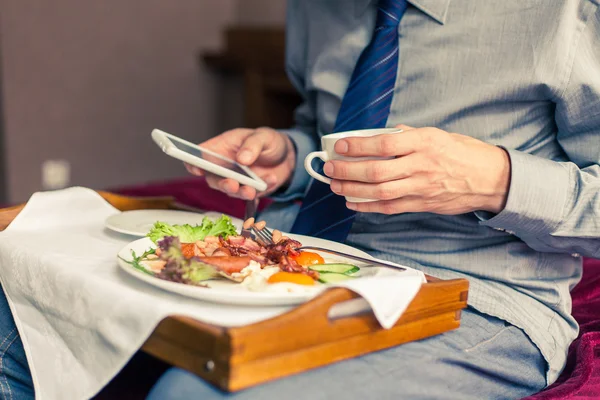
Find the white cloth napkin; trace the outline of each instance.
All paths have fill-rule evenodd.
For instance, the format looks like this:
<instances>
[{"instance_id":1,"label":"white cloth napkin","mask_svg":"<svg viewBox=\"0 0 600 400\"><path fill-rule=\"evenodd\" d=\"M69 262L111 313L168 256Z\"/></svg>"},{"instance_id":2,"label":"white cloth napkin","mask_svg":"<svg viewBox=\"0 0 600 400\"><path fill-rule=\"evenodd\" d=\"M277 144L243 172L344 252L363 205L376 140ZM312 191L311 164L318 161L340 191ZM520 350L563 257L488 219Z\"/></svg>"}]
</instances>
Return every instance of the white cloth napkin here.
<instances>
[{"instance_id":1,"label":"white cloth napkin","mask_svg":"<svg viewBox=\"0 0 600 400\"><path fill-rule=\"evenodd\" d=\"M112 232L103 227L107 217L118 212L95 192L85 188L76 187L59 191L34 194L25 208L5 231L0 233L0 281L6 294L25 348L33 377L37 399L86 399L92 397L108 383L137 351L162 319L173 314L188 316L204 322L222 326L239 326L254 323L286 312L291 307L248 307L209 303L162 291L132 277L118 267L116 257L117 252L132 239ZM344 309L340 306L338 313L357 311L369 303L382 326L388 328L394 324L414 297L424 279L423 273L415 270L399 271L389 270L373 278L352 281L344 284L364 297Z\"/></svg>"}]
</instances>

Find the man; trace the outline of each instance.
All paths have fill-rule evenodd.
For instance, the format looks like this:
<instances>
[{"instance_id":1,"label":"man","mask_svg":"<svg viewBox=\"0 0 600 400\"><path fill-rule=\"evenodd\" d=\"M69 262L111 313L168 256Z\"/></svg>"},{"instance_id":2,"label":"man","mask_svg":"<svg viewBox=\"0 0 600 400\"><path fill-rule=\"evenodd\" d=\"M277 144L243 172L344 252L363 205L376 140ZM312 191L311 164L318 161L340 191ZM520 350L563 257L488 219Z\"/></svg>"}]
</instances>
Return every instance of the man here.
<instances>
[{"instance_id":1,"label":"man","mask_svg":"<svg viewBox=\"0 0 600 400\"><path fill-rule=\"evenodd\" d=\"M581 278L581 255L600 258L600 46L600 14L597 1L581 0L560 1L518 0L491 2L464 0L362 0L346 1L289 0L286 65L290 78L305 100L296 113L297 127L287 131L238 129L221 134L203 144L252 167L270 186L265 194L277 199L276 210L264 213L271 226L345 242L379 257L402 263L442 278L464 277L470 280L469 307L458 330L273 382L232 395L223 394L184 371L172 370L160 380L149 398L255 399L288 398L458 398L518 398L536 392L555 381L564 366L568 346L579 331L571 312L570 290ZM322 170L334 180L330 187L310 181L302 166L305 155L319 148L319 137L332 132L400 125L404 133L337 141L335 151L346 156L394 156L393 161L327 162ZM208 175L209 184L231 195L251 200L256 194L254 189ZM377 202L347 203L342 196L376 198ZM288 202L297 198L304 198L300 211ZM203 174L191 166L191 173Z\"/></svg>"}]
</instances>

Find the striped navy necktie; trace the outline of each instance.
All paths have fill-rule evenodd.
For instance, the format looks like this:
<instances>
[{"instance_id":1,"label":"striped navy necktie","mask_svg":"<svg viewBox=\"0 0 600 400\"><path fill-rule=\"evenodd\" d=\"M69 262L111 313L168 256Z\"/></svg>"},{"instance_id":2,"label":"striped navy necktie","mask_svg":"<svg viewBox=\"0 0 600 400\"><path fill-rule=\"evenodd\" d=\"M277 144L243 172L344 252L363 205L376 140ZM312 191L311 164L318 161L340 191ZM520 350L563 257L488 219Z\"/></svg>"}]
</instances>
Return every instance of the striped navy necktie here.
<instances>
[{"instance_id":1,"label":"striped navy necktie","mask_svg":"<svg viewBox=\"0 0 600 400\"><path fill-rule=\"evenodd\" d=\"M342 101L333 133L352 130L380 128L385 127L390 110L397 73L399 48L398 29L400 21L407 7L407 0L380 0L378 4L375 30L369 44L361 53ZM292 233L307 235L341 242L345 241L356 213L345 206L345 198L334 194L328 185L313 179L304 199L302 206L291 230Z\"/></svg>"}]
</instances>

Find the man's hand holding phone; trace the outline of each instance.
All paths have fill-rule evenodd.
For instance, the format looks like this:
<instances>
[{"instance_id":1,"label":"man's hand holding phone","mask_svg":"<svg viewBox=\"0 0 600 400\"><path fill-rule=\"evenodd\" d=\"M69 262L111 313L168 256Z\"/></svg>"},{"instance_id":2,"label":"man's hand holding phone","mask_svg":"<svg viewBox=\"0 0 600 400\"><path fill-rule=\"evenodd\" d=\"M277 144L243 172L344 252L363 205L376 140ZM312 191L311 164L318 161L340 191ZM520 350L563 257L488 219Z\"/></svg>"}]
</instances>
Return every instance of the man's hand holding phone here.
<instances>
[{"instance_id":1,"label":"man's hand holding phone","mask_svg":"<svg viewBox=\"0 0 600 400\"><path fill-rule=\"evenodd\" d=\"M270 128L259 128L255 129L237 128L223 133L200 144L202 147L220 154L248 167L267 184L267 190L260 192L249 186L241 185L235 180L218 176L191 165L185 164L188 171L194 175L205 176L210 187L221 191L231 196L248 200L267 195L277 190L290 180L294 169L296 156L294 145L286 135Z\"/></svg>"}]
</instances>

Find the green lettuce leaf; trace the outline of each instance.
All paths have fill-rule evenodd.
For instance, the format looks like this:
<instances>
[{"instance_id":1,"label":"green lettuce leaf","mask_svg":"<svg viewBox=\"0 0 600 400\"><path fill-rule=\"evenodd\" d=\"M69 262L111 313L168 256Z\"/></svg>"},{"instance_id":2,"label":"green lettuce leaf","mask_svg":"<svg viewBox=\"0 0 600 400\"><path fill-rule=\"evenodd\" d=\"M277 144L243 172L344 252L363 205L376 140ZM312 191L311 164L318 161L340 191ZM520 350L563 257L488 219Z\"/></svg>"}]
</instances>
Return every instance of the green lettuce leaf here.
<instances>
[{"instance_id":1,"label":"green lettuce leaf","mask_svg":"<svg viewBox=\"0 0 600 400\"><path fill-rule=\"evenodd\" d=\"M229 236L233 236L237 235L236 227L232 223L231 218L223 214L213 225L207 233L206 236L220 236L225 239Z\"/></svg>"},{"instance_id":2,"label":"green lettuce leaf","mask_svg":"<svg viewBox=\"0 0 600 400\"><path fill-rule=\"evenodd\" d=\"M156 222L147 235L155 244L163 238L168 236L177 237L181 243L192 243L203 239L207 236L222 236L225 240L228 236L237 234L236 228L232 223L230 217L223 215L216 221L214 222L207 217L204 218L201 225L192 226L188 224L180 225L172 225L162 222Z\"/></svg>"},{"instance_id":3,"label":"green lettuce leaf","mask_svg":"<svg viewBox=\"0 0 600 400\"><path fill-rule=\"evenodd\" d=\"M188 282L194 284L198 284L203 281L213 279L219 275L217 269L213 266L192 258L192 259L187 260L187 265L184 265L183 270L182 278Z\"/></svg>"}]
</instances>

